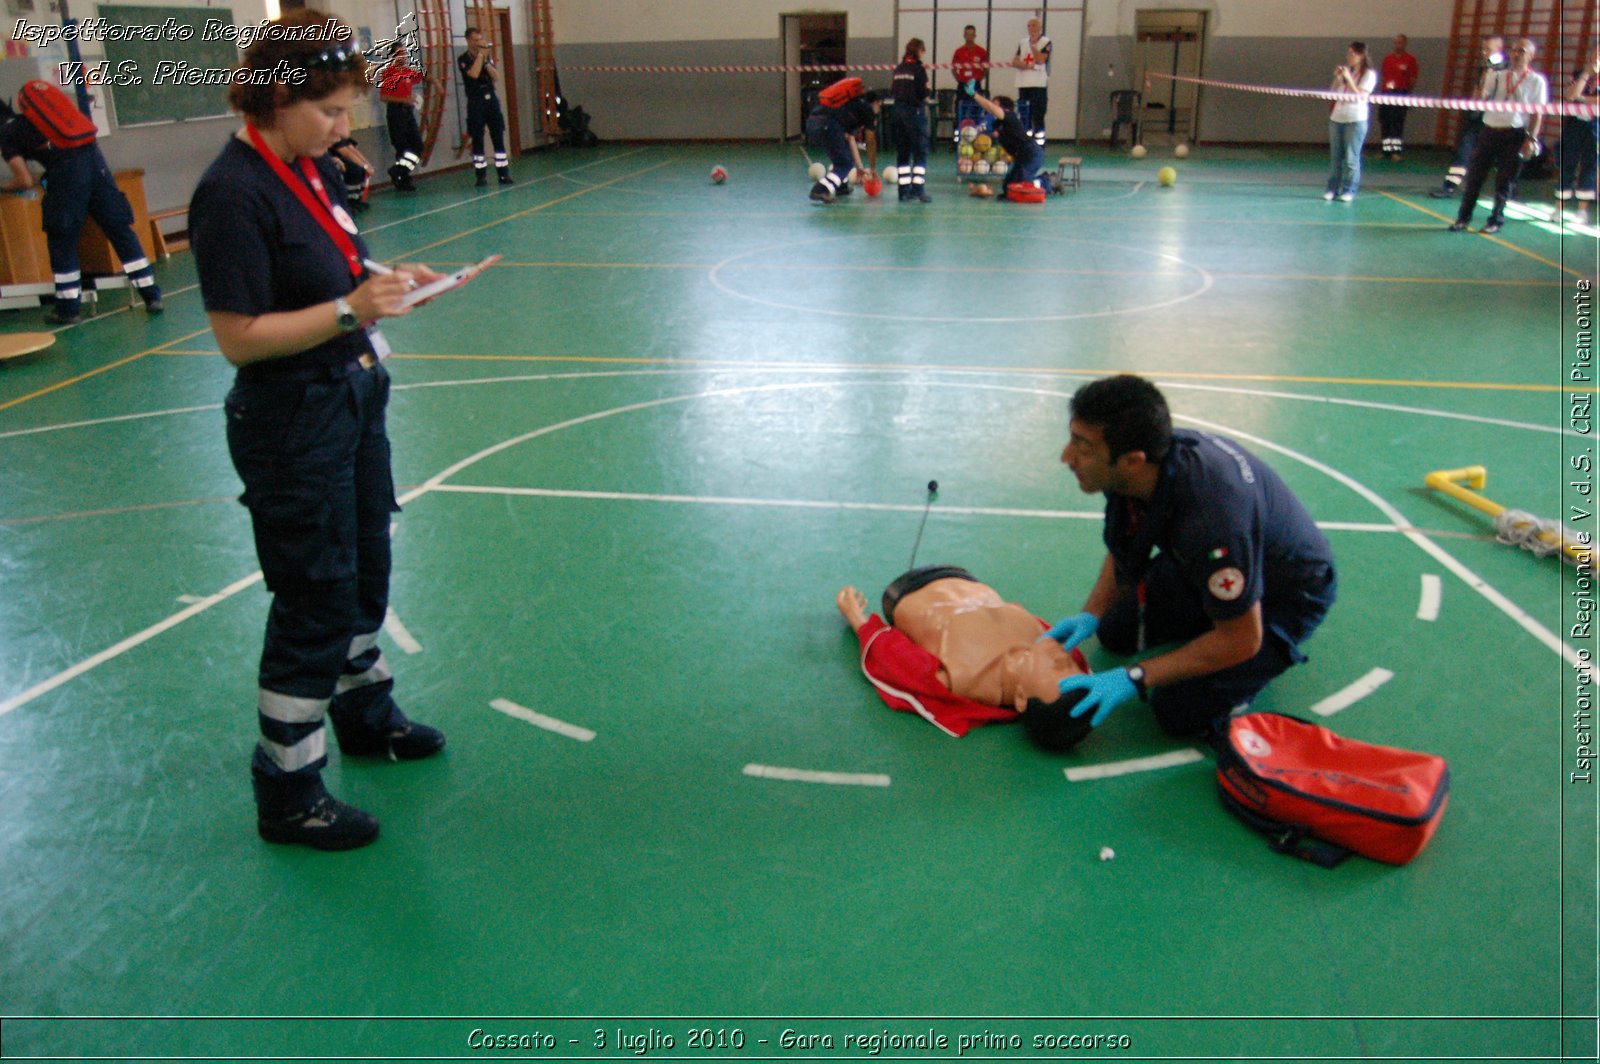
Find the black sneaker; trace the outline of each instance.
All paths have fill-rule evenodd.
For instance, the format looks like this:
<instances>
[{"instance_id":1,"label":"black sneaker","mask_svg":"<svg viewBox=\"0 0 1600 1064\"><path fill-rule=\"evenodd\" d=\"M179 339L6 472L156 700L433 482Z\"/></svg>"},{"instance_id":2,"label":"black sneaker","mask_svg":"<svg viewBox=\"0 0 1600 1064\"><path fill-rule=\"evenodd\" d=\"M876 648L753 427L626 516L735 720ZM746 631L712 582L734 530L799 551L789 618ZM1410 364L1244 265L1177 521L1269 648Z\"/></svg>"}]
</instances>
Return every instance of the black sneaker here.
<instances>
[{"instance_id":1,"label":"black sneaker","mask_svg":"<svg viewBox=\"0 0 1600 1064\"><path fill-rule=\"evenodd\" d=\"M47 320L55 324L64 325L77 324L81 319L81 302L77 300L61 300L57 299L51 311L47 315Z\"/></svg>"},{"instance_id":2,"label":"black sneaker","mask_svg":"<svg viewBox=\"0 0 1600 1064\"><path fill-rule=\"evenodd\" d=\"M379 836L379 824L376 818L362 810L341 802L325 792L308 807L283 817L258 816L258 832L265 841L281 844L297 844L324 851L336 851L352 849L367 845Z\"/></svg>"},{"instance_id":3,"label":"black sneaker","mask_svg":"<svg viewBox=\"0 0 1600 1064\"><path fill-rule=\"evenodd\" d=\"M919 188L911 198L918 202L925 203L932 203L932 198L925 189Z\"/></svg>"},{"instance_id":4,"label":"black sneaker","mask_svg":"<svg viewBox=\"0 0 1600 1064\"><path fill-rule=\"evenodd\" d=\"M852 194L852 187L848 182L844 182L833 194L837 197L844 197Z\"/></svg>"},{"instance_id":5,"label":"black sneaker","mask_svg":"<svg viewBox=\"0 0 1600 1064\"><path fill-rule=\"evenodd\" d=\"M397 162L389 167L387 171L392 183L398 187L408 172L407 168Z\"/></svg>"},{"instance_id":6,"label":"black sneaker","mask_svg":"<svg viewBox=\"0 0 1600 1064\"><path fill-rule=\"evenodd\" d=\"M160 314L164 312L164 304L162 296L158 288L154 295L146 296L144 300L146 310L148 314L155 315Z\"/></svg>"},{"instance_id":7,"label":"black sneaker","mask_svg":"<svg viewBox=\"0 0 1600 1064\"><path fill-rule=\"evenodd\" d=\"M1480 231L1485 234L1492 234L1497 233L1502 230L1503 224L1501 221L1496 220L1487 222Z\"/></svg>"},{"instance_id":8,"label":"black sneaker","mask_svg":"<svg viewBox=\"0 0 1600 1064\"><path fill-rule=\"evenodd\" d=\"M1441 199L1448 199L1457 197L1460 193L1459 187L1446 185L1440 188L1431 190L1428 194L1430 198Z\"/></svg>"},{"instance_id":9,"label":"black sneaker","mask_svg":"<svg viewBox=\"0 0 1600 1064\"><path fill-rule=\"evenodd\" d=\"M502 185L511 185L516 184L508 168L497 168L497 173L498 183Z\"/></svg>"},{"instance_id":10,"label":"black sneaker","mask_svg":"<svg viewBox=\"0 0 1600 1064\"><path fill-rule=\"evenodd\" d=\"M346 756L379 758L392 761L417 760L431 756L446 746L446 738L440 730L409 720L396 710L397 721L386 731L375 732L352 725L341 725L337 718L330 716L339 748Z\"/></svg>"},{"instance_id":11,"label":"black sneaker","mask_svg":"<svg viewBox=\"0 0 1600 1064\"><path fill-rule=\"evenodd\" d=\"M1466 222L1460 221L1458 220L1450 224L1447 231L1456 232L1465 231L1468 227Z\"/></svg>"},{"instance_id":12,"label":"black sneaker","mask_svg":"<svg viewBox=\"0 0 1600 1064\"><path fill-rule=\"evenodd\" d=\"M809 195L811 200L820 203L826 204L834 202L834 197L823 184L817 183L813 187Z\"/></svg>"},{"instance_id":13,"label":"black sneaker","mask_svg":"<svg viewBox=\"0 0 1600 1064\"><path fill-rule=\"evenodd\" d=\"M486 170L480 169L476 172L475 188L483 188L488 186Z\"/></svg>"}]
</instances>

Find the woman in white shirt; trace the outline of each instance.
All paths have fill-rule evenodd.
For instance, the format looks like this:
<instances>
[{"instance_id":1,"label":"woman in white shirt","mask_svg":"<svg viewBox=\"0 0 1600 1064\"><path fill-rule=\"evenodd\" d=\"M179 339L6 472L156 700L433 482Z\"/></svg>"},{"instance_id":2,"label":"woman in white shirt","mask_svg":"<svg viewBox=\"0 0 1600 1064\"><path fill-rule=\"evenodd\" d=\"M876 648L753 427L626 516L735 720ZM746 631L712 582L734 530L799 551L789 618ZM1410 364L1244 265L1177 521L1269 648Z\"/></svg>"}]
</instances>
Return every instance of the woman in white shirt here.
<instances>
[{"instance_id":1,"label":"woman in white shirt","mask_svg":"<svg viewBox=\"0 0 1600 1064\"><path fill-rule=\"evenodd\" d=\"M1324 196L1325 200L1353 201L1360 185L1361 171L1361 153L1369 123L1369 105L1364 97L1376 87L1377 72L1369 65L1365 43L1357 41L1348 46L1344 64L1336 67L1330 88L1335 92L1359 93L1363 98L1356 101L1335 102L1330 113L1329 128L1331 170Z\"/></svg>"}]
</instances>

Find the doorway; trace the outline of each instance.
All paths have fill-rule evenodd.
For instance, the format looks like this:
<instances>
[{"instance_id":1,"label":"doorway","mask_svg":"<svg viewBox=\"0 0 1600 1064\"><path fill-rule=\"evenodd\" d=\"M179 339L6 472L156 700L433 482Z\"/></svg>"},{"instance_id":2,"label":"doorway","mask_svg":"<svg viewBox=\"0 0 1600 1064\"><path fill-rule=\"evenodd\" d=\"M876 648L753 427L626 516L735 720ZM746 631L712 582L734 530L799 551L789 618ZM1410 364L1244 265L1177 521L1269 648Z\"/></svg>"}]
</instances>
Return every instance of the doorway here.
<instances>
[{"instance_id":1,"label":"doorway","mask_svg":"<svg viewBox=\"0 0 1600 1064\"><path fill-rule=\"evenodd\" d=\"M845 13L815 14L781 14L781 31L785 71L783 96L784 118L782 128L785 141L803 136L805 119L817 105L817 97L823 87L843 76L843 72L801 71L795 68L806 66L841 65L847 63L848 17Z\"/></svg>"},{"instance_id":2,"label":"doorway","mask_svg":"<svg viewBox=\"0 0 1600 1064\"><path fill-rule=\"evenodd\" d=\"M1195 78L1202 77L1206 14L1202 11L1142 10L1136 12L1136 83L1143 84L1148 73ZM1174 144L1198 139L1200 127L1201 90L1197 84L1152 77L1144 97L1140 131L1145 142Z\"/></svg>"}]
</instances>

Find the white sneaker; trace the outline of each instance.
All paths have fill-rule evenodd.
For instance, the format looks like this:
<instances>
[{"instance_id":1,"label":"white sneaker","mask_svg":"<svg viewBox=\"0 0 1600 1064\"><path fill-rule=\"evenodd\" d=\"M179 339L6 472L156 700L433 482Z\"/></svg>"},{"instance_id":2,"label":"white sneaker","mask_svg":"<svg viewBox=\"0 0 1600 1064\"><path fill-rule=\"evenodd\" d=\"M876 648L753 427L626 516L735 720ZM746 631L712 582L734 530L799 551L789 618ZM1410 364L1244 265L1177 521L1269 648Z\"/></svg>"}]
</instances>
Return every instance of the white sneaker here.
<instances>
[{"instance_id":1,"label":"white sneaker","mask_svg":"<svg viewBox=\"0 0 1600 1064\"><path fill-rule=\"evenodd\" d=\"M1346 202L1344 203L1352 202L1355 198L1354 193L1348 193L1348 192L1338 196L1337 199L1341 202Z\"/></svg>"},{"instance_id":2,"label":"white sneaker","mask_svg":"<svg viewBox=\"0 0 1600 1064\"><path fill-rule=\"evenodd\" d=\"M1331 191L1326 191L1322 198L1326 201L1331 201L1335 199L1335 193Z\"/></svg>"}]
</instances>

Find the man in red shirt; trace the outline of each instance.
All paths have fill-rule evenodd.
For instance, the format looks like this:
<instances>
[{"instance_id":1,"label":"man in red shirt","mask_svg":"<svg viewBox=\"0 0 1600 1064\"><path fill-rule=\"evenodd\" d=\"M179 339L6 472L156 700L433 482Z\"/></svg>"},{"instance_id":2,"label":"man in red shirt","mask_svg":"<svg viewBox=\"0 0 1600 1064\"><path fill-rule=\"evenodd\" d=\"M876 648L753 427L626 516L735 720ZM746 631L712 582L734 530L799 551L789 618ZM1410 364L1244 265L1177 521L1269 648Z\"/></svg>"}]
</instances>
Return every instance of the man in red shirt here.
<instances>
[{"instance_id":1,"label":"man in red shirt","mask_svg":"<svg viewBox=\"0 0 1600 1064\"><path fill-rule=\"evenodd\" d=\"M1394 37L1393 50L1383 60L1380 68L1379 91L1384 94L1411 94L1419 76L1417 59L1407 51L1408 39L1404 34ZM1378 111L1383 156L1387 159L1399 159L1404 151L1403 128L1409 108L1401 105L1379 104Z\"/></svg>"},{"instance_id":2,"label":"man in red shirt","mask_svg":"<svg viewBox=\"0 0 1600 1064\"><path fill-rule=\"evenodd\" d=\"M423 72L408 65L406 48L402 45L395 50L393 58L383 69L379 82L379 96L385 105L388 130L396 155L396 162L387 170L397 191L416 191L412 176L421 162L424 145L418 122L414 95L418 85L428 79Z\"/></svg>"},{"instance_id":3,"label":"man in red shirt","mask_svg":"<svg viewBox=\"0 0 1600 1064\"><path fill-rule=\"evenodd\" d=\"M966 25L963 31L964 44L955 51L952 61L952 74L958 83L964 85L969 82L978 83L976 87L984 87L982 83L987 75L989 58L987 50L975 42L976 30L975 25Z\"/></svg>"}]
</instances>

